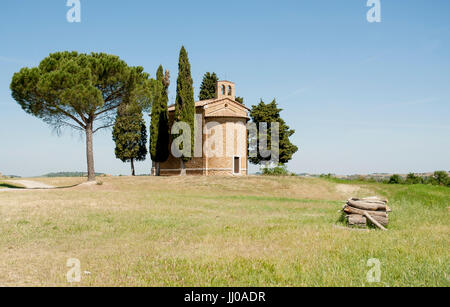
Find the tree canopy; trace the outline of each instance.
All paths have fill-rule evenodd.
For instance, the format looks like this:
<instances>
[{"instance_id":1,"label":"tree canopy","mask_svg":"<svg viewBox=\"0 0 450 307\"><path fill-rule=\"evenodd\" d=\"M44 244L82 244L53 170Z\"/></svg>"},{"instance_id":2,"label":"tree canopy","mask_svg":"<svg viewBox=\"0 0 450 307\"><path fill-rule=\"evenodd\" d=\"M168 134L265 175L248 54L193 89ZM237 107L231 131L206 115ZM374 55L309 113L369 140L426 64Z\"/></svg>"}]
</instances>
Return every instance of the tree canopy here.
<instances>
[{"instance_id":1,"label":"tree canopy","mask_svg":"<svg viewBox=\"0 0 450 307\"><path fill-rule=\"evenodd\" d=\"M199 100L205 100L217 98L217 83L219 80L215 72L212 73L208 72L204 75L202 83L200 87Z\"/></svg>"},{"instance_id":2,"label":"tree canopy","mask_svg":"<svg viewBox=\"0 0 450 307\"><path fill-rule=\"evenodd\" d=\"M147 151L147 130L142 112L142 107L135 101L129 103L121 104L118 109L116 120L113 131L113 139L116 145L115 150L116 159L117 158L124 162L130 162L131 164L132 176L135 176L135 172L134 161L143 161L146 159Z\"/></svg>"},{"instance_id":3,"label":"tree canopy","mask_svg":"<svg viewBox=\"0 0 450 307\"><path fill-rule=\"evenodd\" d=\"M22 108L26 112L41 119L59 131L63 127L70 127L86 133L86 145L88 172L88 181L95 180L93 149L93 133L103 128L111 127L118 107L127 95L147 106L149 98L149 75L143 72L143 67L130 67L117 56L100 53L85 54L76 52L57 52L50 55L42 61L38 67L30 68L22 68L19 72L14 74L10 87L12 92L12 96Z\"/></svg>"},{"instance_id":4,"label":"tree canopy","mask_svg":"<svg viewBox=\"0 0 450 307\"><path fill-rule=\"evenodd\" d=\"M278 108L278 106L275 99L270 103L266 104L262 99L258 105L251 107L250 115L252 122L256 124L258 132L258 135L265 135L259 129L259 123L267 123L267 135L264 136L267 138L267 149L271 149L271 138L272 132L271 127L271 123L279 123L279 163L284 164L290 161L293 155L298 151L298 147L292 144L289 138L295 133L295 130L291 129L290 128L281 117L280 112L281 114L282 109ZM249 157L249 161L254 164L259 164L270 161L272 157L263 157L260 152L260 143L257 141L256 147L257 153L257 157Z\"/></svg>"}]
</instances>

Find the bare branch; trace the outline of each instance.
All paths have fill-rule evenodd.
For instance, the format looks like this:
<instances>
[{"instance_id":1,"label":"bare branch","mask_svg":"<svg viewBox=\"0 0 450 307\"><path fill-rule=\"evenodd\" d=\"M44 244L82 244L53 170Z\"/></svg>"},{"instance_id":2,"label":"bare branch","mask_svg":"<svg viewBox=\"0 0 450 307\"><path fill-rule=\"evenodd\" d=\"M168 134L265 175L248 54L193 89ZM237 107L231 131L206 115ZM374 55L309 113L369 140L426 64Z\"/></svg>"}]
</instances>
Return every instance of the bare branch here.
<instances>
[{"instance_id":1,"label":"bare branch","mask_svg":"<svg viewBox=\"0 0 450 307\"><path fill-rule=\"evenodd\" d=\"M75 121L81 128L86 129L86 125L83 123L78 119L76 117L69 113L57 106L55 106L56 109L61 112L68 117Z\"/></svg>"},{"instance_id":2,"label":"bare branch","mask_svg":"<svg viewBox=\"0 0 450 307\"><path fill-rule=\"evenodd\" d=\"M107 125L101 126L97 128L92 132L95 133L98 131L102 129L109 128L113 127L115 125L113 124L109 124Z\"/></svg>"},{"instance_id":3,"label":"bare branch","mask_svg":"<svg viewBox=\"0 0 450 307\"><path fill-rule=\"evenodd\" d=\"M82 128L73 124L63 121L61 121L62 124L66 126L68 126L76 130L83 131L84 131L86 130Z\"/></svg>"},{"instance_id":4,"label":"bare branch","mask_svg":"<svg viewBox=\"0 0 450 307\"><path fill-rule=\"evenodd\" d=\"M100 115L113 110L119 106L117 105L113 105L115 106L110 107L95 114L94 113L95 118Z\"/></svg>"}]
</instances>

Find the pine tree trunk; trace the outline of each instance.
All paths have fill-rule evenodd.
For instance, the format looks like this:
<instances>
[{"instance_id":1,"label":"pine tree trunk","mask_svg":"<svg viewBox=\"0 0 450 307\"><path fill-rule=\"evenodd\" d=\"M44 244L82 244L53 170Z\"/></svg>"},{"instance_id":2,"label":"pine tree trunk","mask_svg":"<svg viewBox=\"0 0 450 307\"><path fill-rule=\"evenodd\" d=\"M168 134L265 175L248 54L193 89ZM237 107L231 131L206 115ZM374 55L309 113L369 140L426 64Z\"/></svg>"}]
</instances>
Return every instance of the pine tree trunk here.
<instances>
[{"instance_id":1,"label":"pine tree trunk","mask_svg":"<svg viewBox=\"0 0 450 307\"><path fill-rule=\"evenodd\" d=\"M87 159L88 177L88 181L94 181L96 180L94 167L93 144L93 124L89 122L86 126L86 149Z\"/></svg>"},{"instance_id":2,"label":"pine tree trunk","mask_svg":"<svg viewBox=\"0 0 450 307\"><path fill-rule=\"evenodd\" d=\"M160 176L160 162L156 162L156 176Z\"/></svg>"},{"instance_id":3,"label":"pine tree trunk","mask_svg":"<svg viewBox=\"0 0 450 307\"><path fill-rule=\"evenodd\" d=\"M186 170L185 163L183 159L180 159L181 170L180 175L181 176L186 176Z\"/></svg>"},{"instance_id":4,"label":"pine tree trunk","mask_svg":"<svg viewBox=\"0 0 450 307\"><path fill-rule=\"evenodd\" d=\"M131 164L132 176L135 176L135 172L134 159L131 159Z\"/></svg>"}]
</instances>

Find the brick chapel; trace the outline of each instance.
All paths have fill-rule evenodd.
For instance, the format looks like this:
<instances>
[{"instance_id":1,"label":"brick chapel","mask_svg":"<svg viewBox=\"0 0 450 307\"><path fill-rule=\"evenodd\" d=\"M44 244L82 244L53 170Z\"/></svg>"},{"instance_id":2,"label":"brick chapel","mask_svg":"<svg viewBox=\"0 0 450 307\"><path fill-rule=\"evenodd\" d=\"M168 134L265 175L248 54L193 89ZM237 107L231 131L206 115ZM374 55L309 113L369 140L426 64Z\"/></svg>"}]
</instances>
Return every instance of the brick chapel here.
<instances>
[{"instance_id":1,"label":"brick chapel","mask_svg":"<svg viewBox=\"0 0 450 307\"><path fill-rule=\"evenodd\" d=\"M189 162L185 163L186 175L192 175L209 176L213 175L236 176L244 176L248 175L247 142L247 129L246 125L249 120L249 113L250 109L235 100L235 83L228 81L219 81L217 85L217 91L215 99L199 101L195 103L196 112L194 137L195 141L194 149L195 153L193 158ZM173 175L181 175L181 166L180 159L174 157L171 152L168 160L160 165L160 172L162 176ZM169 121L170 127L172 127L174 118L175 106L169 106Z\"/></svg>"}]
</instances>

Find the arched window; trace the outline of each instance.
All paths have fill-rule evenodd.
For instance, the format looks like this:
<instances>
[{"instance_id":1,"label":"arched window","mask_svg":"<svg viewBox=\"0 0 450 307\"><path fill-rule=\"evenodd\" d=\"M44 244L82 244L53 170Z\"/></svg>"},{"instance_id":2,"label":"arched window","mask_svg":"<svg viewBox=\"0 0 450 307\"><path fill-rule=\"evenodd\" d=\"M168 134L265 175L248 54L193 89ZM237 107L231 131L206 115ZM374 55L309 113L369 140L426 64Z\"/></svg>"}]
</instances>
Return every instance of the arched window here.
<instances>
[{"instance_id":1,"label":"arched window","mask_svg":"<svg viewBox=\"0 0 450 307\"><path fill-rule=\"evenodd\" d=\"M225 95L226 93L226 89L225 85L222 85L221 89L222 91L222 95Z\"/></svg>"},{"instance_id":2,"label":"arched window","mask_svg":"<svg viewBox=\"0 0 450 307\"><path fill-rule=\"evenodd\" d=\"M232 96L232 87L230 86L228 86L228 95L231 96Z\"/></svg>"}]
</instances>

